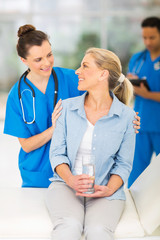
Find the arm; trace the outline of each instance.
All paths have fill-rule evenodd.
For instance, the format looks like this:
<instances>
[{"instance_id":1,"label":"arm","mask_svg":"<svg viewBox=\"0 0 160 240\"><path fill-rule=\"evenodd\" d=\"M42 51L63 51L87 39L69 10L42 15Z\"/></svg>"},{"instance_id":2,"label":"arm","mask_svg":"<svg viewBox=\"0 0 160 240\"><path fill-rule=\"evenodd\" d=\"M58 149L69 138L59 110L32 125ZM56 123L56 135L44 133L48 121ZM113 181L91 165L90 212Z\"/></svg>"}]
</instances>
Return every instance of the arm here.
<instances>
[{"instance_id":1,"label":"arm","mask_svg":"<svg viewBox=\"0 0 160 240\"><path fill-rule=\"evenodd\" d=\"M66 133L67 131L65 125L66 127L65 112L65 107L64 107L61 115L56 124L56 127L53 135L52 138L50 149L50 160L52 168L54 175L58 174L60 178L64 180L68 186L75 190L76 191L82 192L87 191L88 187L88 184L93 183L93 179L92 181L89 176L84 174L78 175L76 175L76 176L72 174L71 169L72 164L67 154L67 138Z\"/></svg>"},{"instance_id":2,"label":"arm","mask_svg":"<svg viewBox=\"0 0 160 240\"><path fill-rule=\"evenodd\" d=\"M115 156L115 162L110 172L110 175L118 175L122 180L124 185L128 179L129 176L132 169L133 159L134 155L135 143L135 134L133 130L131 120L133 116L132 113L129 118L128 116L128 125L123 137L123 139L120 146L118 151Z\"/></svg>"},{"instance_id":3,"label":"arm","mask_svg":"<svg viewBox=\"0 0 160 240\"><path fill-rule=\"evenodd\" d=\"M148 91L148 90L144 85L142 82L140 85L140 87L134 86L134 92L135 94L140 96L146 99L154 100L155 101L160 102L160 92L156 92ZM134 75L130 73L129 72L127 76L128 78L129 79L134 78L132 79L136 79L139 77L136 75Z\"/></svg>"},{"instance_id":4,"label":"arm","mask_svg":"<svg viewBox=\"0 0 160 240\"><path fill-rule=\"evenodd\" d=\"M52 127L49 128L43 132L41 133L28 138L18 138L18 139L23 150L28 153L41 147L45 144L51 139L54 128Z\"/></svg>"},{"instance_id":5,"label":"arm","mask_svg":"<svg viewBox=\"0 0 160 240\"><path fill-rule=\"evenodd\" d=\"M54 111L52 115L52 126L47 129L41 133L30 137L28 138L18 138L19 141L23 150L28 153L41 147L48 142L52 138L53 132L55 128L56 124L56 120L57 120L61 113L60 111L62 110L61 104L61 100L59 100L55 107Z\"/></svg>"},{"instance_id":6,"label":"arm","mask_svg":"<svg viewBox=\"0 0 160 240\"><path fill-rule=\"evenodd\" d=\"M160 102L160 92L149 92L148 90L147 96L145 98L159 102Z\"/></svg>"},{"instance_id":7,"label":"arm","mask_svg":"<svg viewBox=\"0 0 160 240\"><path fill-rule=\"evenodd\" d=\"M134 92L135 94L140 96L146 99L154 100L155 101L160 102L160 92L154 92L148 91L148 89L143 85L145 84L141 83L140 87L135 86L134 88Z\"/></svg>"},{"instance_id":8,"label":"arm","mask_svg":"<svg viewBox=\"0 0 160 240\"><path fill-rule=\"evenodd\" d=\"M111 175L111 176L108 182L107 186L108 190L108 194L109 194L108 196L112 195L112 194L118 190L123 184L123 180L122 179L119 175Z\"/></svg>"}]
</instances>

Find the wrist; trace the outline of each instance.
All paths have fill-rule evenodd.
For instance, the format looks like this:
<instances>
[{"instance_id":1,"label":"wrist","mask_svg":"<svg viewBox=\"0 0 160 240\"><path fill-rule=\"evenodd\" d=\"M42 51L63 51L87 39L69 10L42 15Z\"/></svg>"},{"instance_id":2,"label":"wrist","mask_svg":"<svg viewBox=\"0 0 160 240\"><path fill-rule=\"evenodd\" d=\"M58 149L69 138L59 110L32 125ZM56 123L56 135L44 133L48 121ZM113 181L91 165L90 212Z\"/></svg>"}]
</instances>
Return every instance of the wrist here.
<instances>
[{"instance_id":1,"label":"wrist","mask_svg":"<svg viewBox=\"0 0 160 240\"><path fill-rule=\"evenodd\" d=\"M48 128L48 132L51 138L52 138L53 133L54 131L54 127L52 126Z\"/></svg>"},{"instance_id":2,"label":"wrist","mask_svg":"<svg viewBox=\"0 0 160 240\"><path fill-rule=\"evenodd\" d=\"M152 92L148 91L147 96L147 98L151 100L152 98Z\"/></svg>"},{"instance_id":3,"label":"wrist","mask_svg":"<svg viewBox=\"0 0 160 240\"><path fill-rule=\"evenodd\" d=\"M107 190L106 188L106 194L107 196L111 196L115 191L114 189L108 186L106 186Z\"/></svg>"},{"instance_id":4,"label":"wrist","mask_svg":"<svg viewBox=\"0 0 160 240\"><path fill-rule=\"evenodd\" d=\"M70 174L66 177L66 181L65 181L68 186L72 188L72 187L73 183L72 185L73 181L73 179L72 181L73 177L72 173Z\"/></svg>"}]
</instances>

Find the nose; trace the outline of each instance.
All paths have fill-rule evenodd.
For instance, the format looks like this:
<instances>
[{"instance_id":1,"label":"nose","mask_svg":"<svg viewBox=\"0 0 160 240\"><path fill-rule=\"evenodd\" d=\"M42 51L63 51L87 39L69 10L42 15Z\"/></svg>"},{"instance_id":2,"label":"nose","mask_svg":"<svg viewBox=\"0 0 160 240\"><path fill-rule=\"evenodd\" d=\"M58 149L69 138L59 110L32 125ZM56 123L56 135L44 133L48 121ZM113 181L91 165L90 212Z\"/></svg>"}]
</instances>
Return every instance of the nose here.
<instances>
[{"instance_id":1,"label":"nose","mask_svg":"<svg viewBox=\"0 0 160 240\"><path fill-rule=\"evenodd\" d=\"M145 39L145 45L148 46L151 44L151 40L149 39Z\"/></svg>"},{"instance_id":2,"label":"nose","mask_svg":"<svg viewBox=\"0 0 160 240\"><path fill-rule=\"evenodd\" d=\"M81 67L79 67L75 72L78 76L80 73L80 71Z\"/></svg>"},{"instance_id":3,"label":"nose","mask_svg":"<svg viewBox=\"0 0 160 240\"><path fill-rule=\"evenodd\" d=\"M49 65L50 63L49 59L45 58L44 57L43 64L45 65Z\"/></svg>"}]
</instances>

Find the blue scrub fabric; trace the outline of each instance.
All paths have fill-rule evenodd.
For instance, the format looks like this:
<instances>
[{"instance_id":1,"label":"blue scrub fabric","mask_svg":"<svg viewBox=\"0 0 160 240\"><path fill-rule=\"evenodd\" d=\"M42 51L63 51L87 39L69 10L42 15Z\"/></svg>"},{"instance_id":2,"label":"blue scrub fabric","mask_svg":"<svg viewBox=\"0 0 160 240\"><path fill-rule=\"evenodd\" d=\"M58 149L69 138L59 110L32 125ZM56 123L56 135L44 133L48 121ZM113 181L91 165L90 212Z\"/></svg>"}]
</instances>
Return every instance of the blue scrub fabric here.
<instances>
[{"instance_id":1,"label":"blue scrub fabric","mask_svg":"<svg viewBox=\"0 0 160 240\"><path fill-rule=\"evenodd\" d=\"M134 110L139 113L140 118L141 116L141 125L140 134L137 134L136 139L136 144L135 153L132 171L128 181L128 187L130 187L135 180L150 163L153 152L156 152L156 154L160 154L160 143L159 145L160 139L160 102L155 101L143 98L139 96L135 96L135 101ZM140 52L134 55L131 59L129 65L129 72L138 75L139 79L145 77L149 85L151 91L156 92L160 92L160 56L152 62L149 51L145 49L145 52Z\"/></svg>"},{"instance_id":2,"label":"blue scrub fabric","mask_svg":"<svg viewBox=\"0 0 160 240\"><path fill-rule=\"evenodd\" d=\"M18 94L18 82L13 86L8 96L4 129L4 133L21 138L28 138L44 131L52 125L51 116L53 111L54 93L54 80L52 74L49 79L45 94L44 94L37 88L26 78L27 82L31 85L35 92L35 123L31 124L26 124L23 119L22 110L19 99ZM27 154L21 147L19 155L19 167L22 179L22 187L48 187L50 183L49 179L53 174L50 164L49 159L49 155L50 141L38 149L37 149ZM79 96L81 93L77 90L78 83L78 79L76 75L74 70L67 69L56 67L54 67L58 80L58 96L57 101L60 99L66 99L71 97ZM25 116L26 120L29 122L33 120L33 102L32 93L29 87L24 83L23 79L22 79L20 88L21 92Z\"/></svg>"}]
</instances>

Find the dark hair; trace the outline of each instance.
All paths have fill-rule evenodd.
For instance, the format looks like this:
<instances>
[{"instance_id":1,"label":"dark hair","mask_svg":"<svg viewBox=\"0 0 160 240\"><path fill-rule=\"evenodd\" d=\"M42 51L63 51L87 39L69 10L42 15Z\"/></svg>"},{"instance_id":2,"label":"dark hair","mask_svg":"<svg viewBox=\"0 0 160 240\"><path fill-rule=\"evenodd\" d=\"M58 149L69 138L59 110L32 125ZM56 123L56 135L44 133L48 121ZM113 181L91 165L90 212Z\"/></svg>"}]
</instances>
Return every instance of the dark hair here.
<instances>
[{"instance_id":1,"label":"dark hair","mask_svg":"<svg viewBox=\"0 0 160 240\"><path fill-rule=\"evenodd\" d=\"M41 31L37 30L36 29L33 25L32 25L27 24L20 27L17 34L19 38L17 44L16 49L17 47L17 52L20 57L25 58L27 57L29 48L36 45L37 46L41 46L43 41L49 41L48 35Z\"/></svg>"},{"instance_id":2,"label":"dark hair","mask_svg":"<svg viewBox=\"0 0 160 240\"><path fill-rule=\"evenodd\" d=\"M160 18L156 17L149 17L145 19L144 19L141 24L142 29L144 27L156 27L159 32L160 32Z\"/></svg>"}]
</instances>

